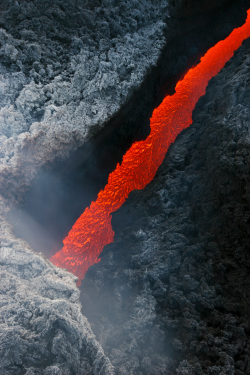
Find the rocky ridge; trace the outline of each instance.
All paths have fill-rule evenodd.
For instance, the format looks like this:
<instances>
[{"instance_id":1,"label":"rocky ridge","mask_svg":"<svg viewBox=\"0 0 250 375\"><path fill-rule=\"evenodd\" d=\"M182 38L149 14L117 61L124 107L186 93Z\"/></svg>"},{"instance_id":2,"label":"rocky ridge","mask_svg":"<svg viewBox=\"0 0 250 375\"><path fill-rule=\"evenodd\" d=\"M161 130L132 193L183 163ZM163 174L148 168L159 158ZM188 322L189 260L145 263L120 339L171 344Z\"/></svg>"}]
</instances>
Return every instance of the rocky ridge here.
<instances>
[{"instance_id":1,"label":"rocky ridge","mask_svg":"<svg viewBox=\"0 0 250 375\"><path fill-rule=\"evenodd\" d=\"M14 238L11 228L2 218L0 224L1 241L0 256L0 350L0 374L5 375L13 374L38 375L98 374L113 375L113 367L97 341L86 318L82 316L79 300L79 291L75 285L77 278L65 271L54 266L46 259L32 251L23 240Z\"/></svg>"}]
</instances>

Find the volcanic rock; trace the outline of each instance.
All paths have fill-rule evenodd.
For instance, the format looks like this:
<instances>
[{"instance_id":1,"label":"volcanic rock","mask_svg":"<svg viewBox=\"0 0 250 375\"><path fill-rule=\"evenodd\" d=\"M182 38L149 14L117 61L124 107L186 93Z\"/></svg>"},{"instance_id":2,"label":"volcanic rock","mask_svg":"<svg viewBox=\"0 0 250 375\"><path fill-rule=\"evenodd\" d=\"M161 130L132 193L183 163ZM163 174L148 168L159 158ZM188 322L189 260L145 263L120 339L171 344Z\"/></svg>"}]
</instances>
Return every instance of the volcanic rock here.
<instances>
[{"instance_id":1,"label":"volcanic rock","mask_svg":"<svg viewBox=\"0 0 250 375\"><path fill-rule=\"evenodd\" d=\"M113 367L95 338L87 320L81 313L81 306L79 302L79 290L75 284L77 278L66 271L53 266L50 261L32 251L23 240L14 238L8 223L1 219L0 224L0 239L1 243L0 254L0 344L0 373L4 375L11 374L24 374L28 375L39 374L49 375L86 374L113 374Z\"/></svg>"}]
</instances>

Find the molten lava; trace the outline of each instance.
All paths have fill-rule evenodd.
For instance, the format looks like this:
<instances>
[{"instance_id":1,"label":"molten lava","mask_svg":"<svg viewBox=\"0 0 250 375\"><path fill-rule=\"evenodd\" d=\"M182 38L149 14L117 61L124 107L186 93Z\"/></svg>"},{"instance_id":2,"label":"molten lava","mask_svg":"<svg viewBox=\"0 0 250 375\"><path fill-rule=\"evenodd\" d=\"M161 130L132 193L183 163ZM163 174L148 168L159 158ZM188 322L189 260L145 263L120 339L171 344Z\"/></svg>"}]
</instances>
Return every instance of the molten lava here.
<instances>
[{"instance_id":1,"label":"molten lava","mask_svg":"<svg viewBox=\"0 0 250 375\"><path fill-rule=\"evenodd\" d=\"M65 246L50 259L57 266L64 268L76 275L81 280L90 266L100 261L99 256L105 245L113 243L114 235L111 224L112 213L119 209L128 197L129 193L136 189L143 189L154 177L165 156L170 144L174 142L180 132L192 124L192 113L199 98L205 94L206 88L210 79L218 74L246 38L250 37L250 9L246 22L243 26L234 30L225 40L221 41L208 51L197 66L189 70L183 79L176 86L175 94L165 98L159 107L155 109L150 120L151 132L146 140L134 143L124 156L123 160L109 176L107 185L99 193L96 201L92 202L76 222L63 242Z\"/></svg>"}]
</instances>

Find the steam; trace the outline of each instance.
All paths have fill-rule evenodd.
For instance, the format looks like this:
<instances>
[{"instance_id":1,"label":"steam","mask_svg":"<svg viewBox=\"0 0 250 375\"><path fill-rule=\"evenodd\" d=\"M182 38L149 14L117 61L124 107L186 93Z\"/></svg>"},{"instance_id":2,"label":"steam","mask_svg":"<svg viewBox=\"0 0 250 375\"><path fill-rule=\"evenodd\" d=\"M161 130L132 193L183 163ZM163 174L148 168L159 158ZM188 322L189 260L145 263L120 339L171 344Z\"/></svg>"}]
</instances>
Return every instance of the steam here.
<instances>
[{"instance_id":1,"label":"steam","mask_svg":"<svg viewBox=\"0 0 250 375\"><path fill-rule=\"evenodd\" d=\"M17 237L25 239L33 249L37 252L42 252L46 257L51 257L58 247L60 250L60 243L57 242L44 226L43 226L23 209L24 210L12 210L10 214L10 220L14 227L14 232Z\"/></svg>"}]
</instances>

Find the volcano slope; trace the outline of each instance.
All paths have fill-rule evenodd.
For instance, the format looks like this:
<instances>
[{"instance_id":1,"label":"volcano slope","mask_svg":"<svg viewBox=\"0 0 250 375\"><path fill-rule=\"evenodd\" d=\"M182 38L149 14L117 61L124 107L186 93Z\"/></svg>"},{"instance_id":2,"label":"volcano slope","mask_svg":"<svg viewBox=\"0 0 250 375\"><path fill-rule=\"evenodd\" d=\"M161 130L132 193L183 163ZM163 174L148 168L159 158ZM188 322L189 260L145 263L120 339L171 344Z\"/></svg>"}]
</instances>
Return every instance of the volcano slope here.
<instances>
[{"instance_id":1,"label":"volcano slope","mask_svg":"<svg viewBox=\"0 0 250 375\"><path fill-rule=\"evenodd\" d=\"M193 124L179 136L170 149L154 180L142 191L133 192L120 210L113 215L112 224L115 234L115 242L104 249L100 262L89 269L81 286L83 312L89 320L93 330L107 355L117 370L117 374L238 374L250 374L250 328L249 324L250 244L249 217L250 187L249 167L250 159L250 90L249 86L250 74L250 40L246 40L228 64L209 84L206 95L200 100L193 114Z\"/></svg>"},{"instance_id":2,"label":"volcano slope","mask_svg":"<svg viewBox=\"0 0 250 375\"><path fill-rule=\"evenodd\" d=\"M152 72L164 46L179 32L189 17L188 27L197 26L197 21L206 31L206 12L224 3L229 4L232 1L120 2L117 8L114 1L21 1L0 2L0 22L3 29L0 34L0 127L1 127L0 210L0 373L6 375L81 375L81 374L146 373L178 372L183 374L192 372L192 359L208 368L214 362L218 368L209 369L207 373L231 372L231 358L237 350L237 345L244 344L243 329L237 329L237 312L232 312L235 322L223 309L228 305L217 307L224 317L229 316L225 327L225 338L216 338L217 331L220 333L220 322L210 323L206 307L211 302L212 307L215 289L209 287L208 273L212 266L210 263L206 267L206 252L201 249L198 287L191 272L195 272L194 255L197 239L204 236L195 223L202 215L198 200L190 219L181 208L194 207L187 202L192 178L202 176L202 163L198 159L192 164L192 147L199 146L199 137L191 128L180 139L188 139L189 143L173 147L154 183L142 193L141 197L146 197L146 203L139 209L139 203L144 199L138 196L138 221L127 218L124 234L121 232L120 218L114 226L120 243L112 261L112 247L105 250L99 266L90 269L86 279L82 301L84 311L88 316L98 339L95 338L85 317L82 317L75 277L54 266L40 254L35 254L24 240L15 238L6 219L10 204L21 202L41 166L52 166L56 163L56 157L65 161L71 151L89 143L92 136L106 128L114 114L120 114L130 99L136 108L135 92ZM190 277L182 295L180 286L183 274L188 275L188 272L179 270L184 262L179 252L187 250ZM176 186L158 189L156 185L161 173L174 179L176 173ZM170 232L174 224L163 222L160 237L158 231L154 238L154 224L158 229L161 221L169 217L176 221L178 235L165 232L168 224ZM188 289L197 303L190 301L190 312L179 307ZM186 184L179 181L190 163L195 171ZM217 293L223 293L224 273L215 274L219 277ZM211 254L215 241L206 229ZM199 350L197 335L204 332L204 342ZM210 338L216 348L215 357L209 352ZM202 197L202 181L196 184L198 191L196 197ZM147 82L147 91L157 91L150 80ZM209 118L214 122L216 119L216 104ZM240 352L235 357L239 366L243 366ZM122 235L131 246L128 248L122 245ZM191 352L187 349L189 336L194 344L188 346L196 352ZM214 180L204 183L204 193ZM207 336L206 325L211 326L211 336ZM191 303L198 306L192 316ZM91 295L91 290L95 292L100 304ZM171 281L171 305L168 286ZM240 180L246 175L239 169ZM168 203L167 190L173 202ZM222 147L218 134L218 150ZM178 364L186 358L190 363ZM202 121L196 132L205 126ZM240 342L234 345L235 334ZM222 27L220 17L218 22L218 30ZM122 212L126 211L133 194ZM98 317L96 308L103 309ZM196 372L200 373L199 364L196 365ZM162 263L162 274L157 271ZM240 7L235 13L244 13ZM236 65L234 74L240 74ZM217 155L211 150L211 159ZM179 210L181 217L173 216ZM240 92L233 92L236 99ZM178 20L176 14L185 17ZM231 126L237 130L237 122ZM202 296L199 287L205 289ZM202 156L205 152L201 145ZM204 11L200 19L199 12ZM240 310L238 316L244 316ZM185 313L184 318L177 318Z\"/></svg>"}]
</instances>

